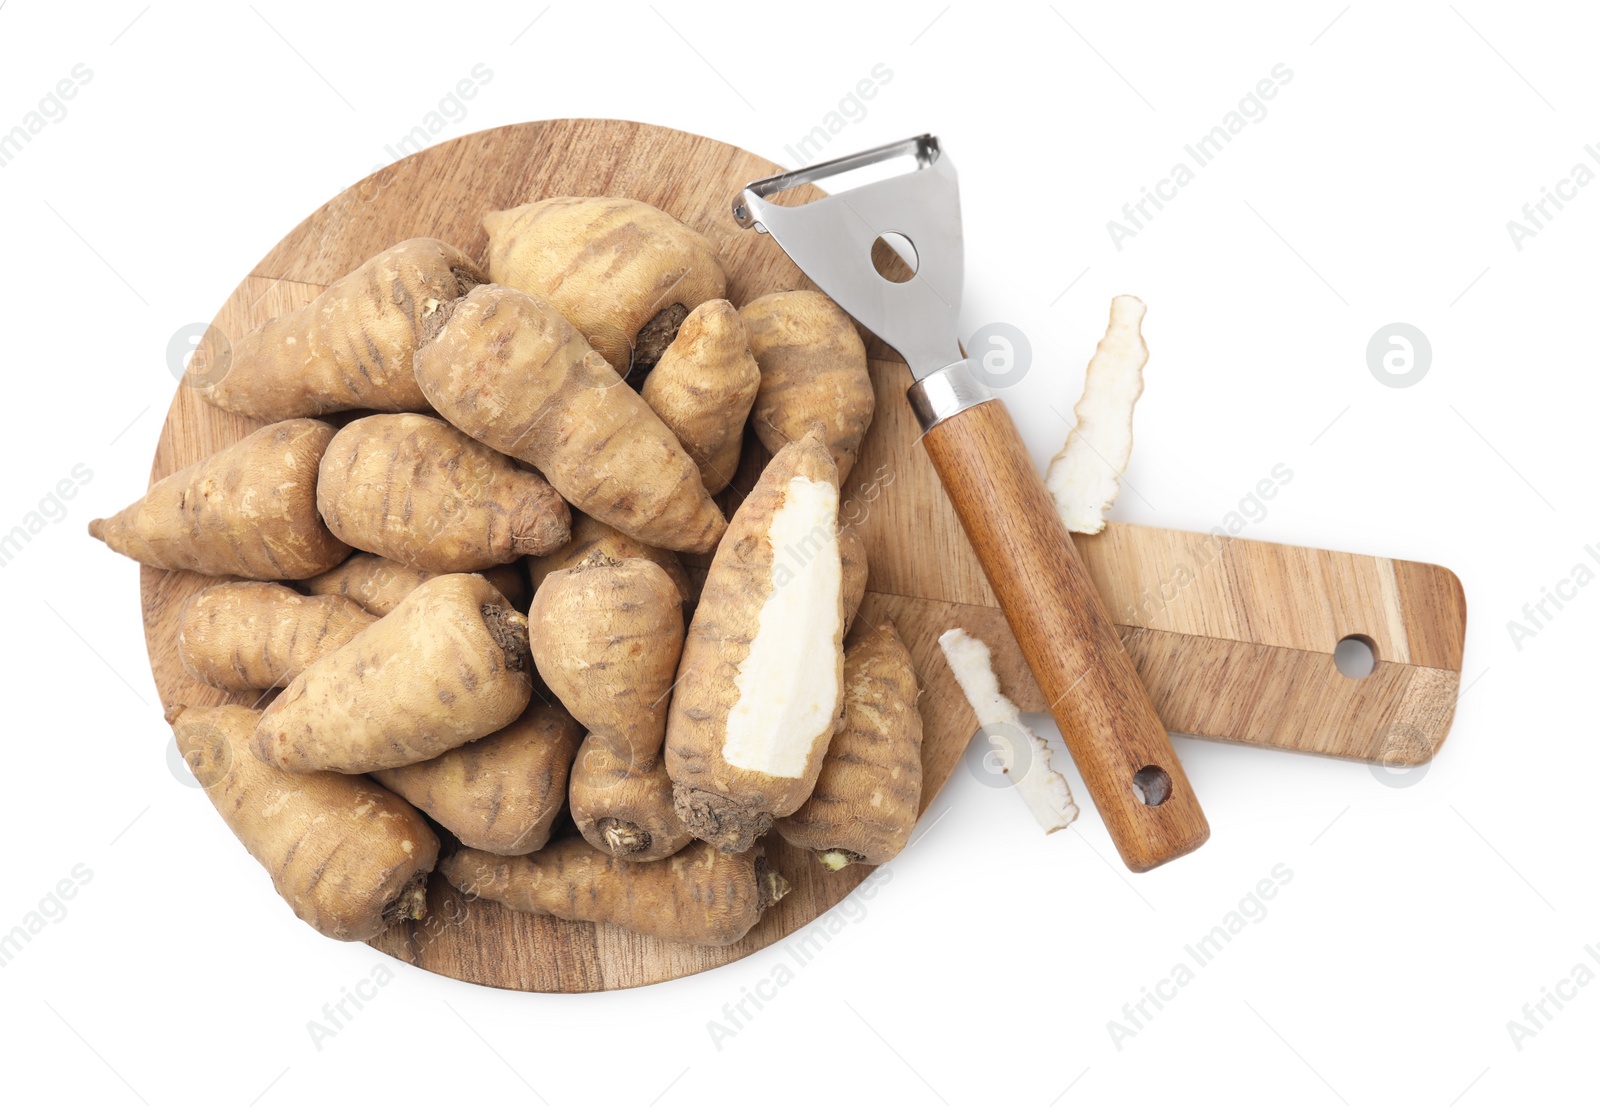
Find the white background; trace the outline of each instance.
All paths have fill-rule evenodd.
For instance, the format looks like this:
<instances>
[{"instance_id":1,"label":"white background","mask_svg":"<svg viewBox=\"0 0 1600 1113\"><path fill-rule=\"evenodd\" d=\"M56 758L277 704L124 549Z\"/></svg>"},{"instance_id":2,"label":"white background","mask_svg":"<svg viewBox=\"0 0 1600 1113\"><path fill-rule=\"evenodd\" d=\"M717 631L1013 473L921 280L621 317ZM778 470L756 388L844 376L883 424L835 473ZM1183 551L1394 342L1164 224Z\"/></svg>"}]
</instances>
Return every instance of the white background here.
<instances>
[{"instance_id":1,"label":"white background","mask_svg":"<svg viewBox=\"0 0 1600 1113\"><path fill-rule=\"evenodd\" d=\"M1587 186L1518 250L1505 226L1600 142L1593 20L1574 5L1183 5L808 5L392 4L67 4L12 0L0 7L0 131L8 130L80 62L93 78L0 174L7 437L0 533L15 527L79 463L93 478L1 573L8 701L0 932L11 930L80 862L93 878L0 974L0 1065L7 1104L262 1110L504 1101L518 1108L1143 1107L1490 1109L1592 1100L1600 986L1588 985L1519 1050L1506 1025L1580 963L1600 975L1593 794L1600 777L1591 707L1600 587L1589 586L1519 647L1506 626L1600 544L1594 495L1595 250L1600 184ZM661 987L570 999L461 986L298 926L196 791L174 778L139 621L135 566L88 541L84 524L140 495L173 383L167 351L176 332L210 317L250 266L305 214L372 168L478 62L493 78L440 138L526 119L579 115L629 117L711 135L779 161L879 62L893 75L829 144L834 153L937 130L961 168L969 274L962 330L1008 321L1032 338L1034 370L1006 395L1040 463L1056 450L1113 293L1144 296L1151 358L1120 518L1210 529L1278 462L1295 474L1248 536L1444 563L1463 579L1471 611L1462 699L1451 740L1419 780L1340 762L1179 739L1179 749L1215 832L1196 855L1142 877L1122 870L1075 774L1083 820L1045 839L1011 791L989 791L959 769L928 816L940 818L846 930L720 1049L706 1026L775 966L776 952ZM1105 226L1281 62L1294 76L1240 136L1119 252ZM1120 1050L1106 1027L1280 863L1293 873L1266 913ZM1432 340L1432 369L1408 390L1380 385L1365 363L1368 338L1391 321L1415 324ZM394 976L336 1037L315 1048L306 1025L381 962Z\"/></svg>"}]
</instances>

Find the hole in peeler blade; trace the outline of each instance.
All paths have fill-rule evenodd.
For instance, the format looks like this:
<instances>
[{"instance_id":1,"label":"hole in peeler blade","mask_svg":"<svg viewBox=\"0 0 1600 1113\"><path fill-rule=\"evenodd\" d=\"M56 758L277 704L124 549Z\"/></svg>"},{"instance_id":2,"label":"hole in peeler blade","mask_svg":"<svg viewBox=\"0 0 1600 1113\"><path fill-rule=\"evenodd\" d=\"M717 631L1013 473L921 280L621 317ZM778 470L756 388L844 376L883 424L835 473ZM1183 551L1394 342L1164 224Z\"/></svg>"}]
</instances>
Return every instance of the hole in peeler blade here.
<instances>
[{"instance_id":1,"label":"hole in peeler blade","mask_svg":"<svg viewBox=\"0 0 1600 1113\"><path fill-rule=\"evenodd\" d=\"M1354 679L1361 679L1367 677L1374 671L1377 661L1375 644L1368 636L1356 634L1345 637L1336 644L1333 655L1335 666L1342 675Z\"/></svg>"},{"instance_id":2,"label":"hole in peeler blade","mask_svg":"<svg viewBox=\"0 0 1600 1113\"><path fill-rule=\"evenodd\" d=\"M873 267L880 276L890 282L903 283L915 276L919 264L917 252L911 240L900 232L882 232L871 245L870 255Z\"/></svg>"},{"instance_id":3,"label":"hole in peeler blade","mask_svg":"<svg viewBox=\"0 0 1600 1113\"><path fill-rule=\"evenodd\" d=\"M1159 807L1171 796L1172 784L1170 775L1159 766L1147 765L1136 771L1133 777L1133 787L1136 797L1147 806Z\"/></svg>"}]
</instances>

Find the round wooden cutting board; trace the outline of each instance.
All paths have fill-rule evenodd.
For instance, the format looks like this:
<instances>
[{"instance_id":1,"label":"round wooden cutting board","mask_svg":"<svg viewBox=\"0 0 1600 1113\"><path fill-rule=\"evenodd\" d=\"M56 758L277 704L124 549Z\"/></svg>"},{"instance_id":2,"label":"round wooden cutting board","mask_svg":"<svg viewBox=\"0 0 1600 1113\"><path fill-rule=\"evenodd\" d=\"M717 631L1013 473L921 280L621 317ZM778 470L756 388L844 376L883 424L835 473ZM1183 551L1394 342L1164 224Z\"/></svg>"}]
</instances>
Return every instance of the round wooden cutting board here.
<instances>
[{"instance_id":1,"label":"round wooden cutting board","mask_svg":"<svg viewBox=\"0 0 1600 1113\"><path fill-rule=\"evenodd\" d=\"M609 120L558 120L510 126L470 135L412 155L344 191L294 229L244 279L218 314L190 369L204 374L225 366L230 343L273 316L296 309L374 254L410 236L437 236L485 263L488 241L479 221L485 212L558 195L623 195L650 202L712 238L730 276L727 296L737 306L768 292L810 286L769 237L740 229L731 218L731 201L746 182L778 172L780 167L732 146L665 128ZM939 658L936 636L959 619L981 634L1003 639L988 592L920 450L903 394L910 377L890 351L871 342L879 411L851 480L844 513L867 538L875 582L860 621L896 621L924 677L924 808L949 777L975 725ZM803 927L838 902L869 874L863 865L831 874L771 834L763 842L793 890L743 941L726 948L675 945L608 927L513 912L488 901L469 902L435 874L425 920L392 928L371 945L403 961L468 982L525 990L573 992L639 986L695 973L744 957ZM144 568L141 582L143 615L154 676L164 704L257 703L259 694L230 697L187 676L175 652L178 617L186 600L214 580L192 574ZM260 424L210 407L180 384L160 437L151 482L212 454ZM730 511L768 456L749 436L740 474L722 501ZM227 834L197 801L194 822L217 838ZM901 593L909 577L933 584L929 600ZM941 600L963 600L991 605L966 608ZM285 910L283 931L301 930Z\"/></svg>"}]
</instances>

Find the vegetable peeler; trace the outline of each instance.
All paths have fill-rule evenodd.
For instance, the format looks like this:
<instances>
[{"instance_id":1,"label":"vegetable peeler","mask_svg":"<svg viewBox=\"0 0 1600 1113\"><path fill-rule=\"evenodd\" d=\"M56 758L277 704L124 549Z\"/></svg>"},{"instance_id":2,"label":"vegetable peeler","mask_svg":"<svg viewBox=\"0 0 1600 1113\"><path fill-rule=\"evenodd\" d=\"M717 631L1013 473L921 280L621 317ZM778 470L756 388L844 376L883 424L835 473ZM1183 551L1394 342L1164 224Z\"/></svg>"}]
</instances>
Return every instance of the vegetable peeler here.
<instances>
[{"instance_id":1,"label":"vegetable peeler","mask_svg":"<svg viewBox=\"0 0 1600 1113\"><path fill-rule=\"evenodd\" d=\"M913 374L907 397L922 430L921 439L1066 744L1127 867L1140 873L1197 849L1210 830L1176 753L1004 404L989 391L956 340L963 276L963 247L957 171L935 136L926 134L749 183L734 200L733 215L740 225L769 235L825 294L901 355ZM775 194L888 162L912 165L911 169L804 203L780 204Z\"/></svg>"}]
</instances>

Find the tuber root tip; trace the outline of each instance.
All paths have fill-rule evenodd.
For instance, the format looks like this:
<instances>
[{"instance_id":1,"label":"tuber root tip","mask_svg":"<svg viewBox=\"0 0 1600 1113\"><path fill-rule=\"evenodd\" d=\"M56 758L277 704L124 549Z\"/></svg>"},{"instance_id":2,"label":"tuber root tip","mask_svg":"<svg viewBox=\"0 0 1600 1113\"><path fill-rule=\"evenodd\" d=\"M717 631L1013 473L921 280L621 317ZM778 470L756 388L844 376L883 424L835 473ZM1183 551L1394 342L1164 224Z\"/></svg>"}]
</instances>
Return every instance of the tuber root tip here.
<instances>
[{"instance_id":1,"label":"tuber root tip","mask_svg":"<svg viewBox=\"0 0 1600 1113\"><path fill-rule=\"evenodd\" d=\"M652 843L650 834L631 822L608 817L599 821L596 826L599 833L609 852L619 856L633 856L647 851Z\"/></svg>"},{"instance_id":2,"label":"tuber root tip","mask_svg":"<svg viewBox=\"0 0 1600 1113\"><path fill-rule=\"evenodd\" d=\"M820 863L830 871L835 872L840 871L850 865L864 861L864 856L858 853L840 848L834 848L819 852L817 856Z\"/></svg>"},{"instance_id":3,"label":"tuber root tip","mask_svg":"<svg viewBox=\"0 0 1600 1113\"><path fill-rule=\"evenodd\" d=\"M758 904L760 911L779 903L793 888L785 878L769 865L765 856L757 856L754 866L758 892Z\"/></svg>"},{"instance_id":4,"label":"tuber root tip","mask_svg":"<svg viewBox=\"0 0 1600 1113\"><path fill-rule=\"evenodd\" d=\"M482 604L481 612L487 628L495 641L503 651L507 668L514 672L528 672L530 664L530 650L528 640L526 617L512 608L492 603Z\"/></svg>"},{"instance_id":5,"label":"tuber root tip","mask_svg":"<svg viewBox=\"0 0 1600 1113\"><path fill-rule=\"evenodd\" d=\"M382 917L385 923L422 920L427 914L427 888L428 872L419 870L410 880L398 896L385 907Z\"/></svg>"},{"instance_id":6,"label":"tuber root tip","mask_svg":"<svg viewBox=\"0 0 1600 1113\"><path fill-rule=\"evenodd\" d=\"M674 808L685 829L692 835L724 853L735 854L748 850L756 840L770 829L774 818L769 812L750 812L728 797L702 789L683 786L674 786Z\"/></svg>"},{"instance_id":7,"label":"tuber root tip","mask_svg":"<svg viewBox=\"0 0 1600 1113\"><path fill-rule=\"evenodd\" d=\"M689 311L684 305L675 303L662 309L641 328L636 336L629 373L654 366L674 340Z\"/></svg>"}]
</instances>

